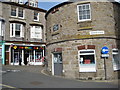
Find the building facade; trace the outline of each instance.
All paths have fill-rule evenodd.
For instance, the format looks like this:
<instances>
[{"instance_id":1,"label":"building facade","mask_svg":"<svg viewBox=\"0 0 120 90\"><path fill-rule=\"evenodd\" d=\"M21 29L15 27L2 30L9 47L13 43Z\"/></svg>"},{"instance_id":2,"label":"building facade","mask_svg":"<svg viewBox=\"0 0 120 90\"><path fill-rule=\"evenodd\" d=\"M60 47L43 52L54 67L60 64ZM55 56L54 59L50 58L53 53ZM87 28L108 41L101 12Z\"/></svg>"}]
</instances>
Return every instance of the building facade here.
<instances>
[{"instance_id":1,"label":"building facade","mask_svg":"<svg viewBox=\"0 0 120 90\"><path fill-rule=\"evenodd\" d=\"M47 37L47 47L46 45L48 63L49 63L48 69L52 74L53 75L58 75L63 76L68 78L87 79L102 79L100 80L107 79L111 79L119 77L118 73L120 69L120 16L120 4L119 4L115 2L90 2L86 0L86 1L69 2L65 2L58 5L57 5L49 10L46 14L46 19L47 25L46 29Z\"/></svg>"},{"instance_id":2,"label":"building facade","mask_svg":"<svg viewBox=\"0 0 120 90\"><path fill-rule=\"evenodd\" d=\"M4 18L5 22L5 28L3 36L4 46L2 49L4 50L4 53L5 55L2 61L4 65L19 65L21 61L21 65L40 65L42 64L42 60L41 59L45 54L45 41L46 43L45 34L45 29L46 31L45 24L46 26L45 16L46 10L41 9L37 7L32 7L34 6L27 5L23 3L9 2L0 2L0 4L2 7L1 13L2 13L1 17ZM28 0L30 1L32 0Z\"/></svg>"}]
</instances>

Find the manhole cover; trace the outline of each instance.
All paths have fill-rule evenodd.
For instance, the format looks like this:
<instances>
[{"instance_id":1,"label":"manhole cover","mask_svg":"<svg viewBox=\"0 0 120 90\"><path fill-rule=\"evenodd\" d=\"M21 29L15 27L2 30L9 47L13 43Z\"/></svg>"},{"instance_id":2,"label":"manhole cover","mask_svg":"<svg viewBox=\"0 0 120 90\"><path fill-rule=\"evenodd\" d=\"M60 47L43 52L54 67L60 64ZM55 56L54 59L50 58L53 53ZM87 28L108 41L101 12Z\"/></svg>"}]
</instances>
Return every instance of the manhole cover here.
<instances>
[{"instance_id":1,"label":"manhole cover","mask_svg":"<svg viewBox=\"0 0 120 90\"><path fill-rule=\"evenodd\" d=\"M44 84L42 82L34 81L35 82L30 82L30 84L37 85Z\"/></svg>"}]
</instances>

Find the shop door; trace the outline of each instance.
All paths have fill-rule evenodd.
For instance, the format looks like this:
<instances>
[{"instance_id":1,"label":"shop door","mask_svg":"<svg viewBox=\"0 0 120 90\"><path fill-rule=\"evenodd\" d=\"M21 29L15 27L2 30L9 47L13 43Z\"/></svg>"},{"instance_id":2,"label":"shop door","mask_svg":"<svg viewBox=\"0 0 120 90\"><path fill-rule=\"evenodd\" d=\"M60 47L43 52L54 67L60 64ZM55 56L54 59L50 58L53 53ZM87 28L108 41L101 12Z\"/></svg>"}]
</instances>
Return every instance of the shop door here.
<instances>
[{"instance_id":1,"label":"shop door","mask_svg":"<svg viewBox=\"0 0 120 90\"><path fill-rule=\"evenodd\" d=\"M5 63L7 65L9 65L9 52L6 52L6 56Z\"/></svg>"},{"instance_id":2,"label":"shop door","mask_svg":"<svg viewBox=\"0 0 120 90\"><path fill-rule=\"evenodd\" d=\"M54 75L58 75L61 76L62 74L63 67L62 58L62 53L54 53L53 55L54 67Z\"/></svg>"}]
</instances>

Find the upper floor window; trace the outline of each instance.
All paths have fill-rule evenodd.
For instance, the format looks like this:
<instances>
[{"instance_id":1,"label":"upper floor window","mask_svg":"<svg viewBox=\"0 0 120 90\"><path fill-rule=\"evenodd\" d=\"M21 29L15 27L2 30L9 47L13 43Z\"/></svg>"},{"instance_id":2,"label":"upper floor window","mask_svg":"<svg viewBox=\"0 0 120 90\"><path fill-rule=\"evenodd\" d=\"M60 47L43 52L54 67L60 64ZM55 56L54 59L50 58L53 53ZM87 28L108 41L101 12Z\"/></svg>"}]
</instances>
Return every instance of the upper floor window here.
<instances>
[{"instance_id":1,"label":"upper floor window","mask_svg":"<svg viewBox=\"0 0 120 90\"><path fill-rule=\"evenodd\" d=\"M0 20L0 36L3 36L4 35L5 25L5 20L1 19Z\"/></svg>"},{"instance_id":2,"label":"upper floor window","mask_svg":"<svg viewBox=\"0 0 120 90\"><path fill-rule=\"evenodd\" d=\"M24 18L23 17L23 9L21 8L19 8L18 13L18 17Z\"/></svg>"},{"instance_id":3,"label":"upper floor window","mask_svg":"<svg viewBox=\"0 0 120 90\"><path fill-rule=\"evenodd\" d=\"M42 39L42 27L40 26L31 26L31 38Z\"/></svg>"},{"instance_id":4,"label":"upper floor window","mask_svg":"<svg viewBox=\"0 0 120 90\"><path fill-rule=\"evenodd\" d=\"M10 26L10 37L24 37L24 35L23 24L17 23L11 23Z\"/></svg>"},{"instance_id":5,"label":"upper floor window","mask_svg":"<svg viewBox=\"0 0 120 90\"><path fill-rule=\"evenodd\" d=\"M78 21L84 21L91 20L91 13L90 4L81 4L83 5L79 5L77 6L78 16Z\"/></svg>"},{"instance_id":6,"label":"upper floor window","mask_svg":"<svg viewBox=\"0 0 120 90\"><path fill-rule=\"evenodd\" d=\"M24 9L22 8L15 7L11 7L11 16L17 17L20 18L24 18Z\"/></svg>"},{"instance_id":7,"label":"upper floor window","mask_svg":"<svg viewBox=\"0 0 120 90\"><path fill-rule=\"evenodd\" d=\"M17 8L15 7L11 7L11 16L17 16L16 12L17 10Z\"/></svg>"},{"instance_id":8,"label":"upper floor window","mask_svg":"<svg viewBox=\"0 0 120 90\"><path fill-rule=\"evenodd\" d=\"M34 19L35 21L39 21L39 12L34 11Z\"/></svg>"}]
</instances>

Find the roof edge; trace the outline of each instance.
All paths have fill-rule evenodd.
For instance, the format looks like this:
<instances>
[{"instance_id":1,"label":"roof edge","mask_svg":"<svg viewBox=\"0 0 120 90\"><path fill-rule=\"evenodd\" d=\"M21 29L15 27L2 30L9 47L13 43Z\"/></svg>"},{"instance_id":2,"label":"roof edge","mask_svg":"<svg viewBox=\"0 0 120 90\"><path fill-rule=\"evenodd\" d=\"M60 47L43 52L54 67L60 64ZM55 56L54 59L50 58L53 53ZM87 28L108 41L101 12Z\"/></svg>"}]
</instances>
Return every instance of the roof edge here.
<instances>
[{"instance_id":1,"label":"roof edge","mask_svg":"<svg viewBox=\"0 0 120 90\"><path fill-rule=\"evenodd\" d=\"M71 2L67 1L62 3L61 3L55 6L48 10L45 16L46 19L48 15L53 9L54 9L58 7L65 6L63 5L69 4L74 2Z\"/></svg>"},{"instance_id":2,"label":"roof edge","mask_svg":"<svg viewBox=\"0 0 120 90\"><path fill-rule=\"evenodd\" d=\"M37 10L43 12L45 12L46 14L47 10L36 7L28 6L29 5L20 4L12 2L1 2L3 3L13 5L22 7L30 9Z\"/></svg>"}]
</instances>

